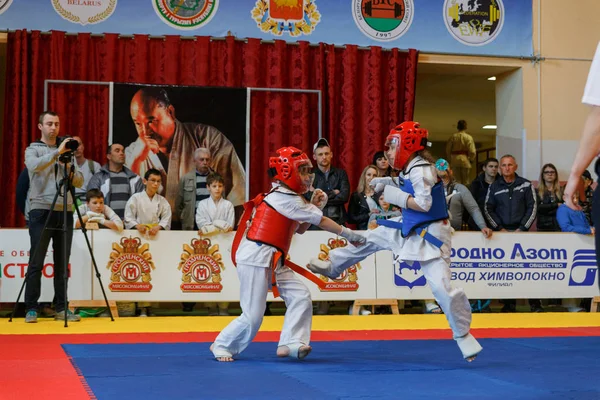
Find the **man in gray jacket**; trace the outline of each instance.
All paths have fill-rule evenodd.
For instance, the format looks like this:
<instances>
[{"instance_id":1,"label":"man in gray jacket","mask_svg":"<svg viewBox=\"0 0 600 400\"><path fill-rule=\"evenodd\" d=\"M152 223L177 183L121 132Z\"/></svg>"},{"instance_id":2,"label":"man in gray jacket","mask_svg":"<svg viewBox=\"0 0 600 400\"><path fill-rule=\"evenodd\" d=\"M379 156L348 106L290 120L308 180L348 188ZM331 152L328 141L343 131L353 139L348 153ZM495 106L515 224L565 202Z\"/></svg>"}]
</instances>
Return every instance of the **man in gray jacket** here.
<instances>
[{"instance_id":1,"label":"man in gray jacket","mask_svg":"<svg viewBox=\"0 0 600 400\"><path fill-rule=\"evenodd\" d=\"M66 144L73 139L64 138L58 146L57 139L60 129L60 123L58 115L51 111L45 111L39 116L38 127L41 132L41 140L30 144L25 151L25 164L29 173L30 185L28 196L30 206L29 219L29 230L31 246L25 293L26 317L24 322L29 323L37 322L38 301L41 293L41 275L45 257L51 239L53 243L55 303L56 313L55 319L64 319L66 311L68 321L80 321L79 316L73 314L65 308L64 265L69 262L73 231L67 228L65 237L62 231L65 211L67 219L67 227L73 227L72 195L68 194L67 199L67 209L64 211L64 197L59 195L52 211L51 208L52 202L59 188L59 182L65 173L65 168L70 171L70 165L66 165L59 161L59 156L69 151ZM76 171L72 177L72 184L76 187L81 187L83 183L83 175ZM67 241L67 253L64 252L64 240ZM48 218L47 230L42 229Z\"/></svg>"},{"instance_id":2,"label":"man in gray jacket","mask_svg":"<svg viewBox=\"0 0 600 400\"><path fill-rule=\"evenodd\" d=\"M179 183L179 188L175 203L174 214L181 219L181 230L198 230L195 221L196 210L199 202L209 197L210 195L207 187L206 180L209 174L213 172L210 166L212 161L211 152L206 148L199 148L195 150L193 155L194 159L195 169L182 177Z\"/></svg>"}]
</instances>

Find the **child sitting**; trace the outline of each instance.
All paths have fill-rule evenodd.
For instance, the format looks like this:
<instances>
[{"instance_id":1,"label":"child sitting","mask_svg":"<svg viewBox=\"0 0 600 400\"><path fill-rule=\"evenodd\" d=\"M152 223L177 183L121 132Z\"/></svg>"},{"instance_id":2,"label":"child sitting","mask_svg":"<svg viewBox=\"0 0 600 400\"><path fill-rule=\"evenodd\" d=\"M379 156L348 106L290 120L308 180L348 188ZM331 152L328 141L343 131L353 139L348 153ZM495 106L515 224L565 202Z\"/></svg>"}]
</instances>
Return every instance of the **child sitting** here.
<instances>
[{"instance_id":1,"label":"child sitting","mask_svg":"<svg viewBox=\"0 0 600 400\"><path fill-rule=\"evenodd\" d=\"M83 223L91 222L95 222L120 233L123 229L123 223L117 214L108 206L104 204L104 195L99 189L90 189L85 195L86 203L79 206L79 211L82 216ZM78 217L75 220L75 228L77 229L82 228Z\"/></svg>"}]
</instances>

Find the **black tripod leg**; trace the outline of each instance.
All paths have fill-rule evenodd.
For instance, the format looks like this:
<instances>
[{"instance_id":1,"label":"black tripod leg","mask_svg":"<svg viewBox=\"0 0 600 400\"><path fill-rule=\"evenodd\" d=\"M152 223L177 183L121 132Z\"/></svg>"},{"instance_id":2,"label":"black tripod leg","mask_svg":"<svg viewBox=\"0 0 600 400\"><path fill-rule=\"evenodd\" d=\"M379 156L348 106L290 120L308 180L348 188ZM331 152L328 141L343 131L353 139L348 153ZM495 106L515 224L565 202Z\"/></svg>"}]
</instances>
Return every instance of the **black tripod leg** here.
<instances>
[{"instance_id":1,"label":"black tripod leg","mask_svg":"<svg viewBox=\"0 0 600 400\"><path fill-rule=\"evenodd\" d=\"M73 225L69 226L68 221L68 193L72 190L71 178L74 172L74 166L72 162L71 167L71 172L68 177L66 164L64 169L65 173L63 180L63 225L62 229L63 261L64 303L63 315L64 317L64 328L68 327L68 310L69 312L67 290L68 292L68 280L69 276L68 263L70 256L70 249L72 245L72 239L70 244L68 238L68 229L71 229L71 238L73 234ZM73 195L72 199L74 203L77 198ZM55 265L55 269L59 267ZM72 205L77 208L75 204Z\"/></svg>"},{"instance_id":2,"label":"black tripod leg","mask_svg":"<svg viewBox=\"0 0 600 400\"><path fill-rule=\"evenodd\" d=\"M83 221L82 216L77 206L76 209L77 217L80 223L81 229L83 233L89 253L90 254L95 273L102 291L105 302L110 315L111 321L114 322L114 317L113 317L111 308L110 308L106 293L101 279L101 275L98 269L94 254L92 248L91 244L87 235L87 230ZM71 195L74 196L75 194L75 189L71 186Z\"/></svg>"},{"instance_id":3,"label":"black tripod leg","mask_svg":"<svg viewBox=\"0 0 600 400\"><path fill-rule=\"evenodd\" d=\"M60 192L58 189L55 195L49 212L43 227L42 231L42 235L47 231L49 222L54 209L54 207L57 202ZM9 319L9 322L12 322L13 317L16 313L17 307L22 294L26 284L29 273L29 266L28 270L25 276L17 298L15 304L13 311ZM32 256L30 256L30 260L35 260L40 247L40 242L36 246Z\"/></svg>"}]
</instances>

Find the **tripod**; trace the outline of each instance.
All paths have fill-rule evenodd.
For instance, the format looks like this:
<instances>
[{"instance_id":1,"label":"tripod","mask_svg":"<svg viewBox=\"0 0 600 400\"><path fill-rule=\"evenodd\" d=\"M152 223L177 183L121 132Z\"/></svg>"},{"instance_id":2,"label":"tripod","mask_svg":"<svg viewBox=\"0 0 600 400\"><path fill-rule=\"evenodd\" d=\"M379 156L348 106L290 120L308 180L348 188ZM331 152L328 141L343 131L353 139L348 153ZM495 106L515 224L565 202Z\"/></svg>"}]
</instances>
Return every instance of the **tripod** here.
<instances>
[{"instance_id":1,"label":"tripod","mask_svg":"<svg viewBox=\"0 0 600 400\"><path fill-rule=\"evenodd\" d=\"M68 234L70 229L72 238L73 228L73 223L69 224L67 210L68 210L67 197L70 192L73 200L77 199L72 180L75 170L72 150L62 154L59 159L65 166L62 178L57 186L57 190L52 202L49 212L44 224L41 237L49 230L60 230L62 233L63 256L62 265L55 265L55 275L58 268L63 268L64 300L64 327L67 327L68 307L67 293L69 272L68 269L68 259L67 255L71 253L69 247L73 244L68 242ZM114 318L106 294L88 236L79 208L75 206L75 208L92 262L98 280L112 321L114 322ZM52 216L55 212L54 208L58 200L60 194L63 198L63 219L61 228L49 228L48 226ZM30 274L29 267L16 300L14 308L9 320L10 323L16 313L18 304ZM30 259L35 261L42 244L42 240L39 241ZM66 166L70 163L70 170L68 171ZM55 166L55 176L57 167Z\"/></svg>"}]
</instances>

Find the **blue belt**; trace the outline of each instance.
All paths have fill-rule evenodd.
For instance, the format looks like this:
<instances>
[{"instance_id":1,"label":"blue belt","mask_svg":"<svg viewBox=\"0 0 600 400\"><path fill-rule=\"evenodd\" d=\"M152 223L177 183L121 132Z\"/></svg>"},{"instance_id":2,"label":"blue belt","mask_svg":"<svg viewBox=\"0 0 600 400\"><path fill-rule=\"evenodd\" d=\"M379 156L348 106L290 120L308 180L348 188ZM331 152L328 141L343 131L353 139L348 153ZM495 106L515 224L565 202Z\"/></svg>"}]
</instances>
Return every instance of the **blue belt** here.
<instances>
[{"instance_id":1,"label":"blue belt","mask_svg":"<svg viewBox=\"0 0 600 400\"><path fill-rule=\"evenodd\" d=\"M428 232L427 229L421 228L415 228L415 233L435 246L439 248L443 247L443 242ZM402 231L402 223L390 220L382 219L377 219L377 224L383 226L390 228L396 229Z\"/></svg>"}]
</instances>

